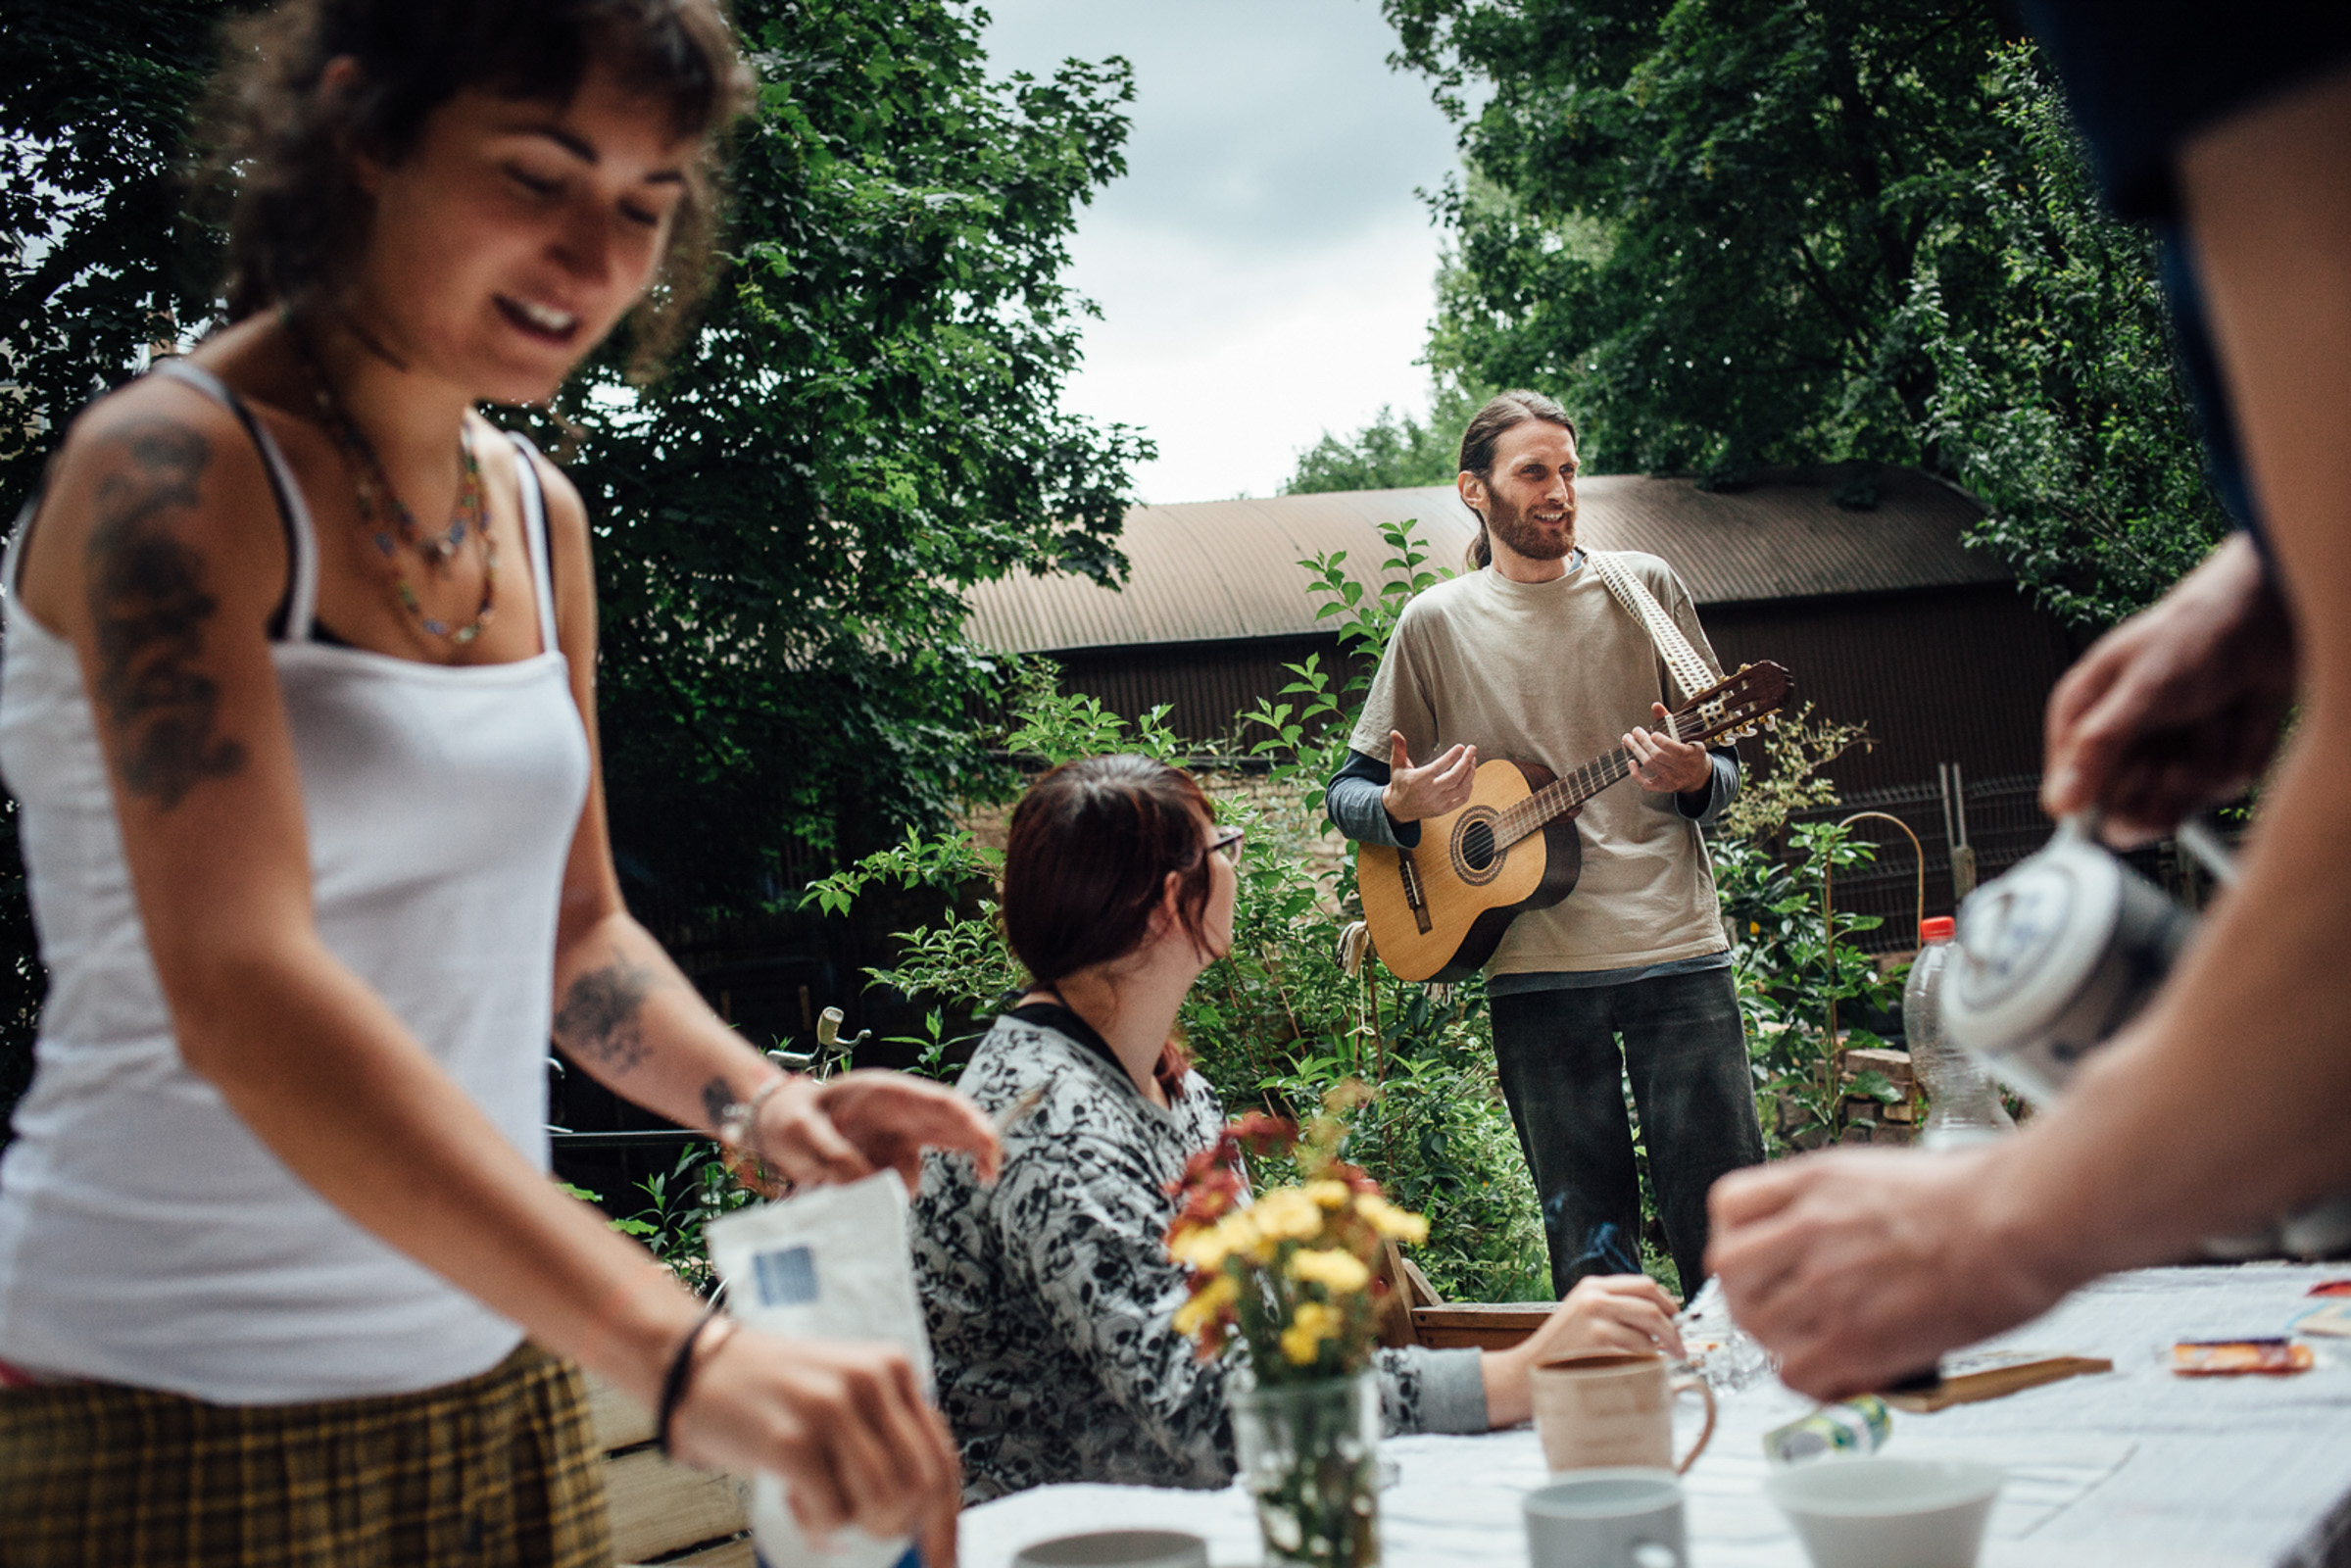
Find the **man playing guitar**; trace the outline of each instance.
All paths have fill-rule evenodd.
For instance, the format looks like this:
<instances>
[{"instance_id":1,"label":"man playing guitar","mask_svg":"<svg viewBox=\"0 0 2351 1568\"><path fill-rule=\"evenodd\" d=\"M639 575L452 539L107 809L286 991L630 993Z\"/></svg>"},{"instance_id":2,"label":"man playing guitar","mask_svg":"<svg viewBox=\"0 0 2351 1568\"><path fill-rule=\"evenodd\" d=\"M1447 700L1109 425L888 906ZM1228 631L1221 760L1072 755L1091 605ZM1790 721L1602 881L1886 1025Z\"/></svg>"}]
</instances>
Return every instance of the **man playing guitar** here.
<instances>
[{"instance_id":1,"label":"man playing guitar","mask_svg":"<svg viewBox=\"0 0 2351 1568\"><path fill-rule=\"evenodd\" d=\"M1430 588L1406 605L1350 739L1350 760L1328 787L1327 811L1349 839L1414 848L1422 823L1467 802L1481 756L1540 763L1558 773L1620 743L1634 760L1631 787L1604 790L1581 808L1582 875L1570 898L1517 916L1486 968L1499 1078L1542 1202L1554 1290L1563 1295L1580 1277L1641 1269L1639 1178L1620 1082L1629 1075L1668 1244L1687 1294L1703 1279L1707 1190L1724 1172L1762 1161L1762 1143L1721 915L1699 828L1731 802L1739 781L1736 754L1623 725L1630 714L1667 715L1664 667L1647 632L1612 596L1575 543L1577 437L1564 410L1540 393L1513 390L1494 398L1466 426L1457 490L1483 524L1464 574ZM1644 585L1712 665L1687 588L1661 559L1629 553L1615 558Z\"/></svg>"}]
</instances>

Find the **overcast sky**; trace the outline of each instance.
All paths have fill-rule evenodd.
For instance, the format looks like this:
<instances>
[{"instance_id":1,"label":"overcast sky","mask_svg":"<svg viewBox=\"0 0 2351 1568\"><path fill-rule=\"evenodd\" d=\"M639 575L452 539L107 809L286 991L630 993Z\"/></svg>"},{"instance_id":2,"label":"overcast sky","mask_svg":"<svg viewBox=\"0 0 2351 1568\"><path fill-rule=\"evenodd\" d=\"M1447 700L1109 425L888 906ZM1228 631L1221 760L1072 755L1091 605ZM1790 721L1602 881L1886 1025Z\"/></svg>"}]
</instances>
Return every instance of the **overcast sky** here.
<instances>
[{"instance_id":1,"label":"overcast sky","mask_svg":"<svg viewBox=\"0 0 2351 1568\"><path fill-rule=\"evenodd\" d=\"M1137 70L1127 173L1081 212L1070 280L1104 313L1086 332L1086 366L1064 397L1074 413L1145 426L1161 454L1137 474L1141 498L1159 503L1271 494L1324 429L1351 433L1387 403L1418 414L1428 405L1428 371L1414 363L1424 350L1441 237L1415 188L1436 189L1456 166L1451 127L1430 99L1425 78L1387 68L1394 37L1373 0L987 0L992 69L1048 74L1061 59L1125 55Z\"/></svg>"}]
</instances>

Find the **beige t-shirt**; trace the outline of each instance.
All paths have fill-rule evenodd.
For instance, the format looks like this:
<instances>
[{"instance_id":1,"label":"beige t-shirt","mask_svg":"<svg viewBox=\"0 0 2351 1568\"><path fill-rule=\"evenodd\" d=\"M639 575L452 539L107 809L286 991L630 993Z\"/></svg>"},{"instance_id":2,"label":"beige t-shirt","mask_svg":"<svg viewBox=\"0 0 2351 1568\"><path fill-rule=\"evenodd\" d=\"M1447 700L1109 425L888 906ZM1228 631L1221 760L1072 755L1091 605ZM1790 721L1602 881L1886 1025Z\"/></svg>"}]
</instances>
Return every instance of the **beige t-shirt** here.
<instances>
[{"instance_id":1,"label":"beige t-shirt","mask_svg":"<svg viewBox=\"0 0 2351 1568\"><path fill-rule=\"evenodd\" d=\"M1407 603L1349 741L1353 750L1386 760L1391 728L1400 732L1416 764L1460 742L1476 746L1481 765L1499 760L1537 761L1559 775L1612 751L1633 725L1654 726L1651 703L1680 701L1644 629L1613 598L1588 564L1580 563L1564 578L1535 585L1509 580L1491 567L1443 582ZM1617 969L1705 956L1726 948L1718 902L1699 827L1682 814L1675 795L1645 793L1629 777L1591 799L1578 818L1584 856L1579 885L1561 904L1514 919L1486 971L1492 975ZM1711 666L1716 663L1686 588L1665 561L1629 551L1617 556L1651 591Z\"/></svg>"}]
</instances>

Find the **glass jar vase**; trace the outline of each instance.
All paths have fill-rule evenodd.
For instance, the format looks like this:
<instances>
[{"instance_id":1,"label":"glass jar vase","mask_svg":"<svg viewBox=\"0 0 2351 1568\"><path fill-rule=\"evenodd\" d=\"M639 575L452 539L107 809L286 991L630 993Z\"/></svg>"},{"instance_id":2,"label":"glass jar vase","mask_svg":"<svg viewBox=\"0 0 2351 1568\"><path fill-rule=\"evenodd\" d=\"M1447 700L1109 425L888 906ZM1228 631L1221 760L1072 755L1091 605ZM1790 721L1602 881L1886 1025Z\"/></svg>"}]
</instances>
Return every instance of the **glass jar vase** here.
<instances>
[{"instance_id":1,"label":"glass jar vase","mask_svg":"<svg viewBox=\"0 0 2351 1568\"><path fill-rule=\"evenodd\" d=\"M1368 1370L1350 1376L1256 1386L1242 1374L1229 1391L1240 1478L1255 1501L1269 1568L1370 1568L1380 1562L1378 1520L1380 1396L1376 1373Z\"/></svg>"}]
</instances>

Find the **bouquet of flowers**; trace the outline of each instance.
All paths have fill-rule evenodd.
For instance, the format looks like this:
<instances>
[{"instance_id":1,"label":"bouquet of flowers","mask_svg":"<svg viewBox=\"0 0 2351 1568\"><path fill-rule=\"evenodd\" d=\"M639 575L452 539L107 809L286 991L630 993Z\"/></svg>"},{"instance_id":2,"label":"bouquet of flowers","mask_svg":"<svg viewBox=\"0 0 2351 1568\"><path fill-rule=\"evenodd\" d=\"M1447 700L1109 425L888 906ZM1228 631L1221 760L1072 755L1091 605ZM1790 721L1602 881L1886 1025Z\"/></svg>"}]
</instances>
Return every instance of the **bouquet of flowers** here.
<instances>
[{"instance_id":1,"label":"bouquet of flowers","mask_svg":"<svg viewBox=\"0 0 2351 1568\"><path fill-rule=\"evenodd\" d=\"M1369 1568L1380 1561L1377 1505L1378 1389L1369 1371L1382 1283L1375 1268L1384 1241L1425 1241L1427 1221L1388 1202L1365 1172L1338 1158L1344 1087L1304 1131L1266 1114L1247 1114L1190 1162L1176 1192L1182 1205L1167 1234L1171 1255L1190 1269L1190 1295L1173 1318L1176 1331L1196 1339L1203 1360L1247 1346L1250 1376L1231 1389L1236 1451L1245 1484L1254 1496L1270 1563L1295 1568ZM1303 1179L1247 1201L1244 1155L1291 1152Z\"/></svg>"},{"instance_id":2,"label":"bouquet of flowers","mask_svg":"<svg viewBox=\"0 0 2351 1568\"><path fill-rule=\"evenodd\" d=\"M1227 1129L1215 1147L1192 1157L1178 1191L1182 1205L1167 1234L1171 1256L1191 1269L1191 1296L1174 1317L1176 1331L1197 1340L1203 1360L1245 1343L1257 1385L1347 1376L1367 1365L1376 1338L1376 1268L1383 1240L1425 1242L1427 1221L1387 1201L1370 1176L1336 1156L1343 1126L1330 1105L1304 1129L1261 1113L1247 1114ZM1291 1151L1304 1182L1271 1191L1246 1204L1245 1153L1263 1154Z\"/></svg>"}]
</instances>

